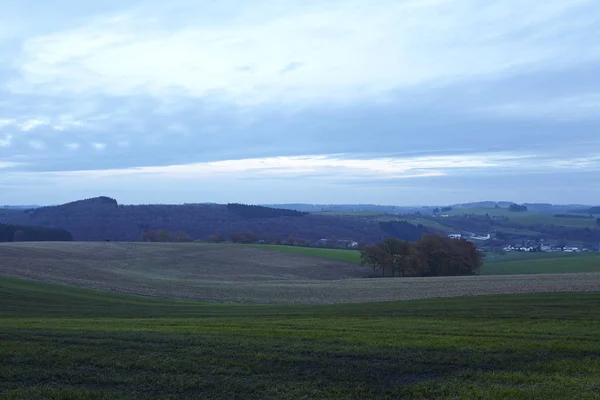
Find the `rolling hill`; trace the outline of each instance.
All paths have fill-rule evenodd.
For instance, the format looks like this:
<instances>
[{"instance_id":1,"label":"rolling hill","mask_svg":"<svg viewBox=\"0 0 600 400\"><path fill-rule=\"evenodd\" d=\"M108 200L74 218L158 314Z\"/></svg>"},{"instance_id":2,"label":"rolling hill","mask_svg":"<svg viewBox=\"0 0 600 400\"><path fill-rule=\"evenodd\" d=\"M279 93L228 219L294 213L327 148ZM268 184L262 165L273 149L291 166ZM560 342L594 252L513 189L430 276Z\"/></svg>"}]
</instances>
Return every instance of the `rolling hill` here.
<instances>
[{"instance_id":1,"label":"rolling hill","mask_svg":"<svg viewBox=\"0 0 600 400\"><path fill-rule=\"evenodd\" d=\"M578 291L597 291L600 287L600 273L586 274L441 277L437 278L369 278L372 269L355 264L317 257L315 252L305 255L282 252L267 248L221 244L175 243L136 243L56 242L32 243L0 243L0 276L9 276L129 294L176 299L215 302L308 304L331 303L348 303L497 294Z\"/></svg>"},{"instance_id":2,"label":"rolling hill","mask_svg":"<svg viewBox=\"0 0 600 400\"><path fill-rule=\"evenodd\" d=\"M402 239L414 240L420 236L427 228L392 222L382 222L328 215L314 215L293 211L254 206L206 204L162 205L119 205L116 200L106 197L99 197L56 206L24 210L0 210L0 223L39 226L69 230L76 241L141 241L144 232L162 230L173 232L183 231L193 240L207 240L213 234L221 234L227 237L231 232L252 232L257 239L270 240L296 238L311 242L324 238L334 238L367 243L377 242L388 236L397 236Z\"/></svg>"}]
</instances>

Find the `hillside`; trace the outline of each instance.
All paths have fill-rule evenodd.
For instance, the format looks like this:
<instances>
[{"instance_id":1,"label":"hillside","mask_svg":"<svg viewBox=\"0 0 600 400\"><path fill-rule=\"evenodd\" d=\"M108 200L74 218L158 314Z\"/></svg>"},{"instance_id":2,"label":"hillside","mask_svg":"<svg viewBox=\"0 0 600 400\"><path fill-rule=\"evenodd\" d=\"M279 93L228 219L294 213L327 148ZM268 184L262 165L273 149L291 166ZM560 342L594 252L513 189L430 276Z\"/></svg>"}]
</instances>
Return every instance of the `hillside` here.
<instances>
[{"instance_id":1,"label":"hillside","mask_svg":"<svg viewBox=\"0 0 600 400\"><path fill-rule=\"evenodd\" d=\"M25 210L0 210L0 222L18 225L31 225L64 229L72 233L74 240L81 241L138 241L142 239L144 232L162 230L173 232L184 232L193 240L207 240L214 234L220 234L226 237L233 232L252 232L257 239L273 241L278 239L285 240L296 238L311 242L324 238L334 238L372 244L392 234L402 239L414 240L429 229L403 224L386 224L377 222L332 215L315 215L256 206L205 204L163 205L119 205L116 200L106 197L100 197L56 206Z\"/></svg>"},{"instance_id":2,"label":"hillside","mask_svg":"<svg viewBox=\"0 0 600 400\"><path fill-rule=\"evenodd\" d=\"M461 233L470 236L482 236L491 235L493 240L479 241L477 245L487 250L499 250L508 245L524 245L535 246L543 243L557 245L561 243L582 246L594 250L600 248L600 214L588 213L597 209L591 208L584 213L575 210L559 212L527 211L515 212L505 208L487 208L483 207L475 208L448 208L450 210L434 213L430 209L426 212L409 214L398 214L367 212L319 212L318 215L325 215L343 217L358 221L368 221L376 223L389 222L404 222L417 226L422 226L435 233L442 234Z\"/></svg>"},{"instance_id":3,"label":"hillside","mask_svg":"<svg viewBox=\"0 0 600 400\"><path fill-rule=\"evenodd\" d=\"M0 243L0 276L9 276L116 292L166 298L215 302L264 303L348 303L496 294L577 291L598 291L600 287L600 274L533 275L446 277L393 279L369 278L372 269L355 264L282 252L262 247L221 244L172 243L101 243L64 242L60 243Z\"/></svg>"},{"instance_id":4,"label":"hillside","mask_svg":"<svg viewBox=\"0 0 600 400\"><path fill-rule=\"evenodd\" d=\"M242 282L292 280L323 280L357 278L369 276L369 269L355 264L329 259L275 251L257 246L242 246L225 244L171 243L93 243L75 242L49 243L35 242L0 244L0 257L3 261L0 267L0 274L16 275L23 277L43 276L50 279L63 275L68 279L80 280L85 270L85 280L100 280L104 277L136 276L141 279L156 280L165 279L174 280L199 279L215 282Z\"/></svg>"}]
</instances>

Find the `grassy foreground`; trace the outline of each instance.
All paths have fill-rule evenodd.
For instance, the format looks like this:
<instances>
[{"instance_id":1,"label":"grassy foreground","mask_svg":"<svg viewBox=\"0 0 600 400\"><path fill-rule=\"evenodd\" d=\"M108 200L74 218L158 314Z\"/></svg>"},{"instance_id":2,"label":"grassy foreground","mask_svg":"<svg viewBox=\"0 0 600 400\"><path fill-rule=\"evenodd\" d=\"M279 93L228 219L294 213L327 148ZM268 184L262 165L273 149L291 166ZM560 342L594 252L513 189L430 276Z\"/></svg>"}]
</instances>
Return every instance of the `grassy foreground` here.
<instances>
[{"instance_id":1,"label":"grassy foreground","mask_svg":"<svg viewBox=\"0 0 600 400\"><path fill-rule=\"evenodd\" d=\"M359 398L562 399L566 398L597 399L600 392L600 294L564 294L504 296L327 306L292 306L226 305L178 302L112 294L0 277L0 399L207 398Z\"/></svg>"}]
</instances>

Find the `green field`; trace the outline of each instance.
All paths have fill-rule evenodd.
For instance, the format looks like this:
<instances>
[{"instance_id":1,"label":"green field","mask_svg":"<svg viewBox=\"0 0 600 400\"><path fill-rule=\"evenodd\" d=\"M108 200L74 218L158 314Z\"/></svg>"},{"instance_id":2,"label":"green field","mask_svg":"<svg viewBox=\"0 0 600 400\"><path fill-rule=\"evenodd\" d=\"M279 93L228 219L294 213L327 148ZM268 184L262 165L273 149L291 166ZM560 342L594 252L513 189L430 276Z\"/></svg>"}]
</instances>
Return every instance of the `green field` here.
<instances>
[{"instance_id":1,"label":"green field","mask_svg":"<svg viewBox=\"0 0 600 400\"><path fill-rule=\"evenodd\" d=\"M600 391L600 294L557 294L504 296L327 306L286 306L224 305L179 302L111 294L0 277L0 398L12 399L217 398L330 398L503 399L507 398L548 399L598 399Z\"/></svg>"},{"instance_id":2,"label":"green field","mask_svg":"<svg viewBox=\"0 0 600 400\"><path fill-rule=\"evenodd\" d=\"M483 275L535 274L574 273L600 272L600 253L536 253L512 252L501 256L492 254L487 255L481 273ZM360 252L351 250L339 250L312 248L306 248L290 246L261 246L274 250L353 263L360 263Z\"/></svg>"},{"instance_id":3,"label":"green field","mask_svg":"<svg viewBox=\"0 0 600 400\"><path fill-rule=\"evenodd\" d=\"M508 217L511 222L524 225L533 225L540 224L583 228L587 227L592 228L598 228L596 220L600 215L594 215L594 218L587 219L581 218L567 218L555 217L554 215L560 213L540 212L529 211L525 212L512 212L505 208L472 208L468 209L456 209L443 213L452 216L468 214L498 216ZM445 232L453 232L454 230L443 223L444 219L440 217L440 223L430 218L417 215L399 215L387 213L369 212L318 212L317 214L322 215L343 216L361 218L376 221L392 221L399 220L408 222L414 224L421 224L425 226ZM563 214L586 215L582 214L564 212Z\"/></svg>"},{"instance_id":4,"label":"green field","mask_svg":"<svg viewBox=\"0 0 600 400\"><path fill-rule=\"evenodd\" d=\"M489 256L481 272L485 275L529 274L581 273L592 272L600 272L600 253L530 253L512 252L502 256Z\"/></svg>"},{"instance_id":5,"label":"green field","mask_svg":"<svg viewBox=\"0 0 600 400\"><path fill-rule=\"evenodd\" d=\"M590 219L574 218L565 218L555 217L554 213L534 212L530 211L524 212L512 212L507 209L483 208L475 208L471 209L455 209L445 214L452 215L457 215L470 214L483 215L488 214L491 216L503 216L508 217L510 221L525 225L531 225L540 224L583 228L587 227L592 228L598 228L595 218Z\"/></svg>"},{"instance_id":6,"label":"green field","mask_svg":"<svg viewBox=\"0 0 600 400\"><path fill-rule=\"evenodd\" d=\"M282 252L297 254L301 255L321 258L352 263L360 263L360 252L357 250L331 249L323 248L314 248L294 246L274 245L252 245L253 247L266 248L264 249L276 250Z\"/></svg>"},{"instance_id":7,"label":"green field","mask_svg":"<svg viewBox=\"0 0 600 400\"><path fill-rule=\"evenodd\" d=\"M342 211L322 211L320 212L314 212L311 214L317 215L340 216L366 217L373 217L386 216L389 214L377 212L370 212L366 211L364 212Z\"/></svg>"},{"instance_id":8,"label":"green field","mask_svg":"<svg viewBox=\"0 0 600 400\"><path fill-rule=\"evenodd\" d=\"M417 215L395 214L389 213L367 212L318 212L313 214L323 215L340 216L353 217L365 219L378 222L399 221L404 221L416 225L422 225L426 227L438 230L438 231L450 233L455 231L454 229L430 218Z\"/></svg>"}]
</instances>

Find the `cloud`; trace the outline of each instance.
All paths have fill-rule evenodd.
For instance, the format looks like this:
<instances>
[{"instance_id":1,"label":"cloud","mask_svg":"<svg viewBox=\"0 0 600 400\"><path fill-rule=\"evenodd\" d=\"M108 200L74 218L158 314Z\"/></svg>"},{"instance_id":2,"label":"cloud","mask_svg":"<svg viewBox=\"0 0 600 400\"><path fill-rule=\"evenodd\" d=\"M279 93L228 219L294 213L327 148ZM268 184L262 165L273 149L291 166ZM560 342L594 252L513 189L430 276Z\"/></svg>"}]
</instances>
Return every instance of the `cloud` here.
<instances>
[{"instance_id":1,"label":"cloud","mask_svg":"<svg viewBox=\"0 0 600 400\"><path fill-rule=\"evenodd\" d=\"M173 133L182 135L187 136L190 134L190 130L184 125L180 123L172 123L174 124L170 124L167 128L167 131Z\"/></svg>"},{"instance_id":2,"label":"cloud","mask_svg":"<svg viewBox=\"0 0 600 400\"><path fill-rule=\"evenodd\" d=\"M95 149L99 151L105 150L106 148L106 143L94 142L90 145Z\"/></svg>"},{"instance_id":3,"label":"cloud","mask_svg":"<svg viewBox=\"0 0 600 400\"><path fill-rule=\"evenodd\" d=\"M13 136L9 134L0 137L0 147L7 147L11 146L12 142Z\"/></svg>"},{"instance_id":4,"label":"cloud","mask_svg":"<svg viewBox=\"0 0 600 400\"><path fill-rule=\"evenodd\" d=\"M600 155L559 163L551 155L484 153L431 156L395 157L359 157L355 155L317 155L297 157L273 157L188 164L117 169L40 172L18 171L0 175L0 187L11 187L18 182L33 193L43 192L45 185L61 189L56 195L44 197L47 202L58 203L75 199L90 197L109 192L123 203L147 203L149 198L154 202L169 202L173 203L207 201L263 203L268 202L363 203L398 204L440 204L491 199L508 199L514 201L540 201L593 202L599 188L594 179L600 170ZM560 188L556 188L557 178L564 182Z\"/></svg>"},{"instance_id":5,"label":"cloud","mask_svg":"<svg viewBox=\"0 0 600 400\"><path fill-rule=\"evenodd\" d=\"M41 150L46 148L46 144L43 141L39 140L29 140L28 143L31 148L35 150Z\"/></svg>"},{"instance_id":6,"label":"cloud","mask_svg":"<svg viewBox=\"0 0 600 400\"><path fill-rule=\"evenodd\" d=\"M49 125L49 122L43 119L32 119L23 122L19 124L19 128L23 131L30 131L35 129L38 127L45 125Z\"/></svg>"},{"instance_id":7,"label":"cloud","mask_svg":"<svg viewBox=\"0 0 600 400\"><path fill-rule=\"evenodd\" d=\"M283 74L286 73L291 72L300 68L304 65L303 63L299 62L292 62L290 63L279 72Z\"/></svg>"},{"instance_id":8,"label":"cloud","mask_svg":"<svg viewBox=\"0 0 600 400\"><path fill-rule=\"evenodd\" d=\"M12 81L10 87L17 92L79 93L92 92L119 96L137 94L159 96L185 95L199 98L208 96L241 104L252 104L281 101L348 101L381 95L391 90L419 85L434 85L463 80L468 77L514 73L517 69L534 68L551 61L556 69L600 57L600 48L588 34L598 19L600 8L594 0L529 2L511 1L483 3L473 0L433 1L355 1L343 3L310 3L271 10L274 2L258 1L254 8L242 7L218 24L193 22L194 2L185 2L183 9L137 10L114 16L94 19L82 26L32 38L25 43L19 59L20 78ZM587 45L585 53L570 51ZM252 65L251 74L239 67ZM279 74L283 71L294 69L294 74Z\"/></svg>"},{"instance_id":9,"label":"cloud","mask_svg":"<svg viewBox=\"0 0 600 400\"><path fill-rule=\"evenodd\" d=\"M0 159L0 169L4 169L13 168L22 165L21 163L12 162L8 161L1 161Z\"/></svg>"},{"instance_id":10,"label":"cloud","mask_svg":"<svg viewBox=\"0 0 600 400\"><path fill-rule=\"evenodd\" d=\"M600 4L592 0L522 2L515 0L484 2L473 0L368 0L217 2L123 2L108 0L92 5L61 0L61 14L40 0L33 0L37 7L12 6L14 18L0 17L0 30L11 21L9 39L0 32L0 152L4 162L17 163L0 177L27 204L33 192L47 199L40 189L59 182L64 193L95 194L90 176L98 176L106 193L121 190L145 203L142 192L156 198L154 178L171 186L172 196L215 196L233 201L273 202L281 191L292 201L314 197L332 201L405 202L463 195L465 202L480 194L530 193L538 186L548 192L549 175L556 174L556 198L568 198L562 187L574 187L582 175L600 172L596 151L600 143L600 44ZM77 186L90 184L87 192L74 191ZM591 184L581 189L591 199Z\"/></svg>"},{"instance_id":11,"label":"cloud","mask_svg":"<svg viewBox=\"0 0 600 400\"><path fill-rule=\"evenodd\" d=\"M66 171L48 172L51 176L97 178L128 176L146 176L161 179L176 179L191 180L206 179L211 180L225 178L243 179L263 177L274 179L289 179L293 177L323 179L329 181L370 179L375 181L380 180L415 178L452 175L484 171L500 171L504 173L511 171L556 169L573 168L590 168L600 166L600 157L581 158L558 163L553 159L533 155L519 154L487 153L489 154L471 154L405 157L358 157L354 155L323 155L289 156L230 160L176 165L139 167L119 169Z\"/></svg>"},{"instance_id":12,"label":"cloud","mask_svg":"<svg viewBox=\"0 0 600 400\"><path fill-rule=\"evenodd\" d=\"M12 125L14 122L14 120L10 119L0 119L0 129L4 128L4 127Z\"/></svg>"},{"instance_id":13,"label":"cloud","mask_svg":"<svg viewBox=\"0 0 600 400\"><path fill-rule=\"evenodd\" d=\"M588 119L595 120L600 119L600 92L598 93L558 98L543 99L530 101L518 101L487 107L480 108L479 111L495 116L517 118L531 118L538 119L543 118L555 120L579 120Z\"/></svg>"},{"instance_id":14,"label":"cloud","mask_svg":"<svg viewBox=\"0 0 600 400\"><path fill-rule=\"evenodd\" d=\"M60 115L51 118L49 117L35 117L33 118L25 117L9 119L0 119L0 129L5 128L13 128L23 132L30 132L47 128L56 131L64 131L72 128L81 126L82 122L74 119L71 115Z\"/></svg>"},{"instance_id":15,"label":"cloud","mask_svg":"<svg viewBox=\"0 0 600 400\"><path fill-rule=\"evenodd\" d=\"M65 144L65 147L71 150L76 150L80 148L80 144L78 143L69 143Z\"/></svg>"}]
</instances>

